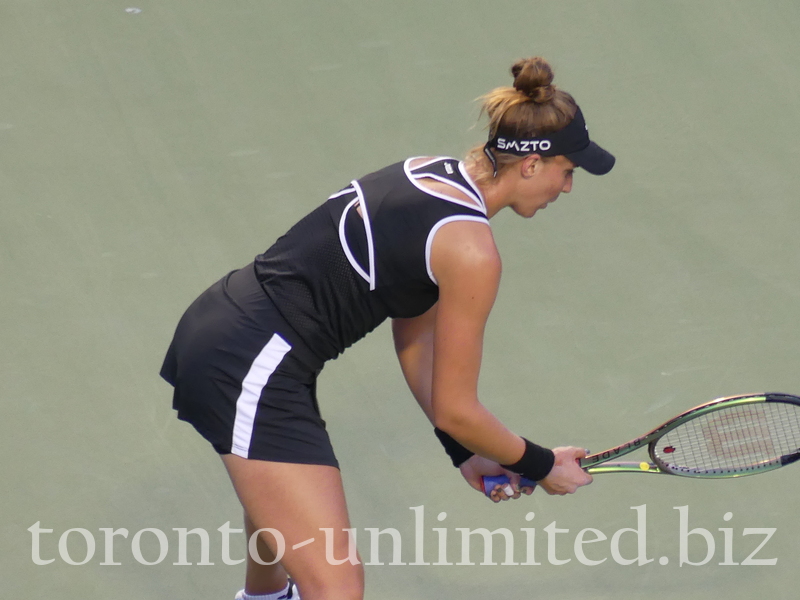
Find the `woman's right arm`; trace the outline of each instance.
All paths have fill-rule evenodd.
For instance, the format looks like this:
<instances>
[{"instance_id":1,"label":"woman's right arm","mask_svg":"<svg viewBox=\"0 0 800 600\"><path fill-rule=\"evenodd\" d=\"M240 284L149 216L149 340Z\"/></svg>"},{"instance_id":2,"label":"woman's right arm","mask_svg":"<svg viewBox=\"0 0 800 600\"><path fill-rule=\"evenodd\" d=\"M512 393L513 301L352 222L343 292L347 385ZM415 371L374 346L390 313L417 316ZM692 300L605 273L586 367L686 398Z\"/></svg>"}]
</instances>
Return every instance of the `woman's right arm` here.
<instances>
[{"instance_id":1,"label":"woman's right arm","mask_svg":"<svg viewBox=\"0 0 800 600\"><path fill-rule=\"evenodd\" d=\"M478 399L478 379L481 365L485 327L498 290L501 272L501 264L490 229L485 224L465 221L450 223L440 228L433 241L431 253L431 267L439 285L439 298L433 336L431 407L434 424L473 452L502 464L512 464L520 458L525 448L524 441L505 427Z\"/></svg>"},{"instance_id":2,"label":"woman's right arm","mask_svg":"<svg viewBox=\"0 0 800 600\"><path fill-rule=\"evenodd\" d=\"M432 245L431 266L439 285L439 296L434 327L431 399L431 411L434 424L471 451L502 465L513 465L524 458L530 445L503 425L479 400L477 392L485 326L496 296L500 278L501 266L490 228L476 222L455 222L443 226L437 233ZM547 492L558 494L573 492L578 487L591 482L591 477L576 465L575 459L583 455L583 449L568 447L555 450L555 462L547 478L535 477Z\"/></svg>"},{"instance_id":3,"label":"woman's right arm","mask_svg":"<svg viewBox=\"0 0 800 600\"><path fill-rule=\"evenodd\" d=\"M413 395L432 424L477 455L461 466L462 474L475 489L482 490L480 476L507 473L499 464L514 464L525 451L525 441L510 431L479 402L477 396L477 381L482 351L484 327L499 285L500 265L490 230L476 223L452 223L441 229L435 239L432 261L440 288L440 301L425 314L409 319L395 319L392 324L396 351L405 378ZM539 483L549 494L569 493L592 479L575 465L575 459L583 455L579 448L554 448L555 460L553 471Z\"/></svg>"}]
</instances>

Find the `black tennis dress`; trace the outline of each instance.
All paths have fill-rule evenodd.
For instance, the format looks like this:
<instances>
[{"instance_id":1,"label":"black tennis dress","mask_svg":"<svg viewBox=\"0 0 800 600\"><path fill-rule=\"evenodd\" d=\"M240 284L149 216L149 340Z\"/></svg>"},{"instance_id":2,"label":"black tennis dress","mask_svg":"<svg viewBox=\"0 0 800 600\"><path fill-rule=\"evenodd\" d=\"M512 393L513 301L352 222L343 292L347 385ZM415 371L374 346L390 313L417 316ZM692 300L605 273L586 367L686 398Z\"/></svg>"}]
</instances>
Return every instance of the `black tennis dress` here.
<instances>
[{"instance_id":1,"label":"black tennis dress","mask_svg":"<svg viewBox=\"0 0 800 600\"><path fill-rule=\"evenodd\" d=\"M173 406L181 419L190 423L222 454L232 453L246 458L306 464L338 465L320 414L315 391L317 376L325 364L387 319L419 316L436 304L439 289L430 265L431 243L440 226L453 221L475 221L488 224L484 199L460 161L451 158L408 159L353 181L301 220L252 263L223 277L197 298L182 316L163 364L161 376L174 386ZM449 183L472 199L472 203L426 189L419 180L427 178Z\"/></svg>"}]
</instances>

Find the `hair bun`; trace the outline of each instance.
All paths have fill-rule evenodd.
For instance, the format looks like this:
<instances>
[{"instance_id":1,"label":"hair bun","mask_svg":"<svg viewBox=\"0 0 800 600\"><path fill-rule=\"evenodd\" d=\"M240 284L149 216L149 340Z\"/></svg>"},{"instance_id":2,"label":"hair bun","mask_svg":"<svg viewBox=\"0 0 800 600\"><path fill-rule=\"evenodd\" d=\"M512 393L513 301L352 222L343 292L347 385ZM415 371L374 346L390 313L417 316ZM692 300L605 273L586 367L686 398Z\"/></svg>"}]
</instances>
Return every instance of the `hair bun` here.
<instances>
[{"instance_id":1,"label":"hair bun","mask_svg":"<svg viewBox=\"0 0 800 600\"><path fill-rule=\"evenodd\" d=\"M518 60L511 68L511 73L514 77L514 88L531 99L535 103L541 104L549 102L555 96L556 88L552 83L554 76L553 71L546 59L539 57Z\"/></svg>"}]
</instances>

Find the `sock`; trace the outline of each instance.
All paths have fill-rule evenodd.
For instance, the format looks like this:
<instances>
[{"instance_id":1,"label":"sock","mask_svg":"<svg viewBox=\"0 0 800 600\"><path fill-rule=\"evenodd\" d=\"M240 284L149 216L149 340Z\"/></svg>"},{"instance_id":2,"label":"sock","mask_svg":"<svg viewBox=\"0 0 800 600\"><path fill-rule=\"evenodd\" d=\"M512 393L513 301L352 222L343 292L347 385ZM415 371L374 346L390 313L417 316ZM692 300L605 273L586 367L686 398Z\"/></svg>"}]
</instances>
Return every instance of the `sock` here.
<instances>
[{"instance_id":1,"label":"sock","mask_svg":"<svg viewBox=\"0 0 800 600\"><path fill-rule=\"evenodd\" d=\"M268 594L258 595L253 595L247 594L244 590L240 590L235 597L235 600L280 600L285 599L300 600L292 581L289 581L284 589L280 591ZM290 595L290 589L292 589L293 595Z\"/></svg>"}]
</instances>

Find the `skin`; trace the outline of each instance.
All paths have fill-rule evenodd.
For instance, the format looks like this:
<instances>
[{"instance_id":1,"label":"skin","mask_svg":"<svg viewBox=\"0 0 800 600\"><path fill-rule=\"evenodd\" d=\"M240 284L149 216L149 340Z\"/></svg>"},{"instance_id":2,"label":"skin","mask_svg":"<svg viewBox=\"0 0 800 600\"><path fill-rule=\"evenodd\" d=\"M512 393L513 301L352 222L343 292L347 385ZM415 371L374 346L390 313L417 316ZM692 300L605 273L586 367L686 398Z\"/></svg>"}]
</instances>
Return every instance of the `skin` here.
<instances>
[{"instance_id":1,"label":"skin","mask_svg":"<svg viewBox=\"0 0 800 600\"><path fill-rule=\"evenodd\" d=\"M523 456L525 445L523 439L510 431L479 402L477 395L477 383L480 367L484 329L498 289L501 269L500 258L489 227L476 222L456 221L442 227L434 239L431 256L431 266L439 284L439 301L428 313L413 319L395 319L393 325L396 349L409 387L430 421L477 454L461 466L462 475L473 488L482 491L481 476L507 474L512 482L512 495L496 488L491 497L495 501L519 497L519 476L503 469L499 464L513 464ZM574 164L562 155L545 160L538 155L530 155L506 169L499 177L481 188L490 218L506 207L528 219L572 188ZM591 477L579 468L576 461L585 456L585 450L574 447L553 448L556 459L552 472L538 484L549 494L563 495L591 482ZM426 184L435 191L456 195L451 187L435 180Z\"/></svg>"},{"instance_id":2,"label":"skin","mask_svg":"<svg viewBox=\"0 0 800 600\"><path fill-rule=\"evenodd\" d=\"M491 495L494 502L533 492L518 486L519 476L503 469L499 464L513 464L522 457L525 447L523 439L506 428L478 399L477 392L485 326L499 287L501 262L490 228L478 222L454 221L439 228L431 249L431 266L439 285L439 302L420 317L393 320L392 326L397 356L411 392L431 422L477 454L459 467L468 485L482 492L481 476L505 473L513 483L509 494L497 488ZM286 543L282 561L273 565L261 565L248 554L245 590L250 594L268 594L285 588L288 572L297 583L302 600L360 600L363 596L363 568L359 561L333 565L326 559L324 538L320 528L333 529L333 556L338 559L348 556L348 536L342 531L350 527L340 473L333 467L250 460L227 454L222 458L245 512L245 523L248 536L258 529L272 528L280 531ZM499 176L481 188L490 218L506 207L527 219L571 189L574 164L563 156L543 160L539 155L530 155L504 169ZM549 494L564 495L593 480L576 463L586 452L576 447L555 447L556 462L550 474L537 484ZM262 531L256 545L262 562L272 562L278 551L274 536ZM433 180L422 181L428 188L471 202L469 198L447 184ZM297 481L314 481L314 485L297 492ZM312 538L317 541L294 549L294 545Z\"/></svg>"}]
</instances>

